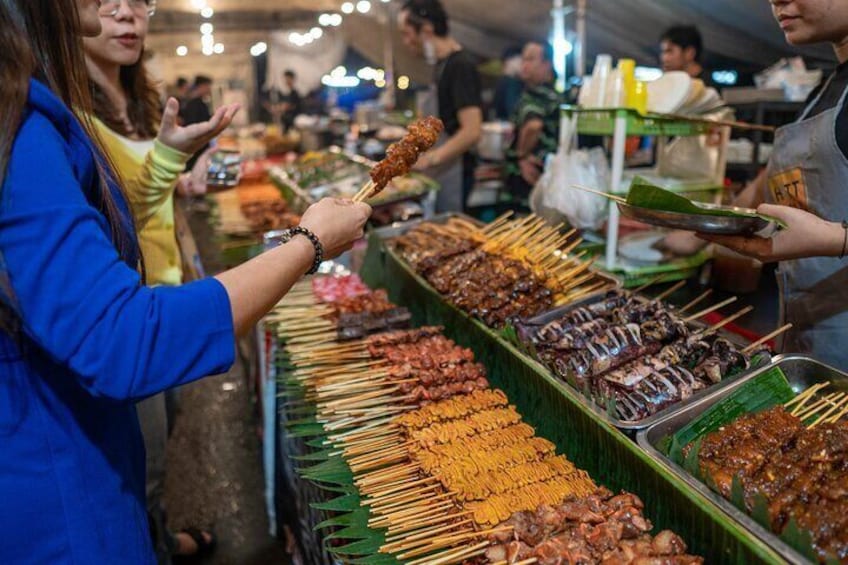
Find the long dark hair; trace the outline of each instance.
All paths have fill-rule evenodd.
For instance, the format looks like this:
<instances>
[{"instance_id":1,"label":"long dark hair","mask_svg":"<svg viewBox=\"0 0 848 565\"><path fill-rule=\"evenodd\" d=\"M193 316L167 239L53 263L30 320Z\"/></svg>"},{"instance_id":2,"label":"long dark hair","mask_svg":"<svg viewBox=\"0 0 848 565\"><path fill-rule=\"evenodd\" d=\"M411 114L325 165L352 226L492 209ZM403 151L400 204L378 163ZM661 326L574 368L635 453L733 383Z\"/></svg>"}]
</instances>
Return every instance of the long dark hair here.
<instances>
[{"instance_id":1,"label":"long dark hair","mask_svg":"<svg viewBox=\"0 0 848 565\"><path fill-rule=\"evenodd\" d=\"M127 99L127 115L134 129L134 133L142 139L150 139L156 136L159 122L161 118L161 109L158 91L144 64L145 55L143 51L141 56L135 64L121 67L120 74L120 82ZM103 89L94 79L90 81L92 99L96 116L112 130L122 135L129 134L117 108L116 109Z\"/></svg>"},{"instance_id":2,"label":"long dark hair","mask_svg":"<svg viewBox=\"0 0 848 565\"><path fill-rule=\"evenodd\" d=\"M92 105L82 47L81 28L76 0L0 0L0 103L0 187L4 180L14 142L22 122L28 94L30 78L36 78L48 86L75 114L99 153L94 157L99 170L100 194L99 208L110 224L113 242L121 257L129 258L137 255L138 246L131 218L121 213L109 185L110 179L120 188L118 179L106 153L100 149L102 145L90 120ZM0 316L0 326L9 329L8 302L15 300L6 278L0 281L0 292L5 298ZM0 269L5 269L0 256Z\"/></svg>"}]
</instances>

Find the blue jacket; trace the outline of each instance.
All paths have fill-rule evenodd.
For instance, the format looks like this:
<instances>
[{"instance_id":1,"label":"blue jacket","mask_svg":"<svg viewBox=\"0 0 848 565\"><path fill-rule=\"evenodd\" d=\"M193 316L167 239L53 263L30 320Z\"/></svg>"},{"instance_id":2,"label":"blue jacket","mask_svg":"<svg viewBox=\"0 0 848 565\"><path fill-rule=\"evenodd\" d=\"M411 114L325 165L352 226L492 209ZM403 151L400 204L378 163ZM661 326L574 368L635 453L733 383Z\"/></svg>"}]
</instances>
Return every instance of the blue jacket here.
<instances>
[{"instance_id":1,"label":"blue jacket","mask_svg":"<svg viewBox=\"0 0 848 565\"><path fill-rule=\"evenodd\" d=\"M20 330L12 333L0 331L0 563L154 563L145 510L144 449L135 411L135 401L169 388L229 369L234 360L234 332L227 294L221 284L212 278L174 288L142 286L131 257L122 261L111 240L109 226L97 207L99 193L93 146L69 110L42 83L31 81L25 116L16 138L0 196L0 294L3 304L17 312ZM119 198L119 207L127 214L126 202Z\"/></svg>"}]
</instances>

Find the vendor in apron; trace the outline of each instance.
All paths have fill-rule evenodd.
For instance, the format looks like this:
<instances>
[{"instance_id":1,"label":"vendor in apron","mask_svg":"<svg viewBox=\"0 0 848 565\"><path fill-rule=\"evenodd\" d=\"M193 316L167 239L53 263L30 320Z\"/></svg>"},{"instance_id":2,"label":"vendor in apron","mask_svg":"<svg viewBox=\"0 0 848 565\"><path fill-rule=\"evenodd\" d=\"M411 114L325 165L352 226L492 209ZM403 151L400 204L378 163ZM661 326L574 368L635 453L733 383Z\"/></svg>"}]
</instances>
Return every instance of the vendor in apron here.
<instances>
[{"instance_id":1,"label":"vendor in apron","mask_svg":"<svg viewBox=\"0 0 848 565\"><path fill-rule=\"evenodd\" d=\"M848 3L834 4L828 0L771 0L772 8L790 44L799 45L827 41L833 44L840 63L835 72L812 97L797 121L778 130L767 170L740 195L736 203L745 206L759 206L759 212L782 219L788 227L769 239L703 235L702 237L763 261L780 261L778 279L781 290L781 315L793 328L784 335L783 352L803 352L840 369L848 369L848 225L848 99Z\"/></svg>"},{"instance_id":2,"label":"vendor in apron","mask_svg":"<svg viewBox=\"0 0 848 565\"><path fill-rule=\"evenodd\" d=\"M415 167L441 184L436 206L437 212L463 211L473 183L474 157L470 152L480 137L482 121L481 81L474 61L458 42L449 36L448 18L440 0L407 0L400 12L398 22L404 44L413 52L434 66L433 83L428 91L419 98L418 110L421 115L436 115L445 123L445 131L435 148L421 157Z\"/></svg>"}]
</instances>

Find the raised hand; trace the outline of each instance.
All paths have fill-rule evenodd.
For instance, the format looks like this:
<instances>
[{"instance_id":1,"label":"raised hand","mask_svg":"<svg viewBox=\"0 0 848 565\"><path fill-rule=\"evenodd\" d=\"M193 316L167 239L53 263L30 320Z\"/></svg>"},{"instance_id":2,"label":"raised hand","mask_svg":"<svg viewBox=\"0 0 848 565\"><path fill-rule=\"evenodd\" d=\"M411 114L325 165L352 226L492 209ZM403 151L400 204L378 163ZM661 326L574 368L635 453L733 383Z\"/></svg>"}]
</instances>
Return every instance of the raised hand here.
<instances>
[{"instance_id":1,"label":"raised hand","mask_svg":"<svg viewBox=\"0 0 848 565\"><path fill-rule=\"evenodd\" d=\"M187 154L193 154L202 149L230 125L235 115L241 108L240 104L225 105L217 109L209 121L185 126L180 126L177 121L179 109L179 102L173 97L168 99L163 114L157 139L162 143L172 148Z\"/></svg>"}]
</instances>

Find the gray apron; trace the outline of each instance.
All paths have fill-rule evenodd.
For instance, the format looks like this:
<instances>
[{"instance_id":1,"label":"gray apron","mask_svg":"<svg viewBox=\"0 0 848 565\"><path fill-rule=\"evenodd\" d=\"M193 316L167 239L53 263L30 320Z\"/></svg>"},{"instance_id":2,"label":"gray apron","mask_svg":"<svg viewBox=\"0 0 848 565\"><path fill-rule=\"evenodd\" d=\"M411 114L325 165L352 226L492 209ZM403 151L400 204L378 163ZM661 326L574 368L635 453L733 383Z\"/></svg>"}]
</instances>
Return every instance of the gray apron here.
<instances>
[{"instance_id":1,"label":"gray apron","mask_svg":"<svg viewBox=\"0 0 848 565\"><path fill-rule=\"evenodd\" d=\"M846 101L847 88L836 107L813 117L807 117L819 98L811 102L797 121L777 130L772 154L767 171L766 201L801 208L830 221L841 222L848 217L848 161L838 146L835 134L837 117ZM795 326L784 336L782 350L786 353L805 353L841 369L848 369L848 258L815 257L781 262L777 277L781 295L781 318Z\"/></svg>"},{"instance_id":2,"label":"gray apron","mask_svg":"<svg viewBox=\"0 0 848 565\"><path fill-rule=\"evenodd\" d=\"M463 158L460 156L454 160L441 163L422 172L440 184L441 188L437 194L436 207L436 212L458 212L464 209L463 194ZM420 116L439 116L437 84L430 85L427 92L418 96L418 112ZM436 145L440 146L446 142L450 136L444 131Z\"/></svg>"}]
</instances>

